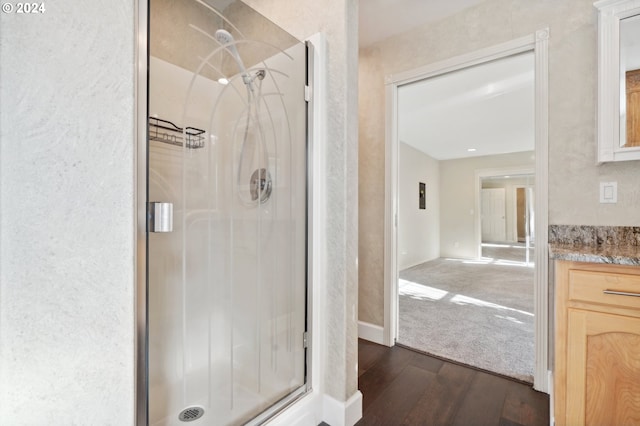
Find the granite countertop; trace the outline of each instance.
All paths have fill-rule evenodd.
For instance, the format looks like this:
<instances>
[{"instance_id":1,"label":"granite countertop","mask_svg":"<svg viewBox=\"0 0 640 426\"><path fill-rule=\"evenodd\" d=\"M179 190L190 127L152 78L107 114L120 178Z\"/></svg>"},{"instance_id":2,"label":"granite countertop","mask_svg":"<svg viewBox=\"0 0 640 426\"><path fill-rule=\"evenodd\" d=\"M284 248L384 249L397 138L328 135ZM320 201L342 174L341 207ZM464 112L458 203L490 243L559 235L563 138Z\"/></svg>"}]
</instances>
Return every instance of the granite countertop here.
<instances>
[{"instance_id":1,"label":"granite countertop","mask_svg":"<svg viewBox=\"0 0 640 426\"><path fill-rule=\"evenodd\" d=\"M628 265L640 265L640 227L614 226L550 225L549 230L549 253L551 258L561 260Z\"/></svg>"},{"instance_id":2,"label":"granite countertop","mask_svg":"<svg viewBox=\"0 0 640 426\"><path fill-rule=\"evenodd\" d=\"M640 266L640 246L620 245L599 245L577 244L549 243L549 250L550 258L558 260L565 260L583 262L602 263Z\"/></svg>"}]
</instances>

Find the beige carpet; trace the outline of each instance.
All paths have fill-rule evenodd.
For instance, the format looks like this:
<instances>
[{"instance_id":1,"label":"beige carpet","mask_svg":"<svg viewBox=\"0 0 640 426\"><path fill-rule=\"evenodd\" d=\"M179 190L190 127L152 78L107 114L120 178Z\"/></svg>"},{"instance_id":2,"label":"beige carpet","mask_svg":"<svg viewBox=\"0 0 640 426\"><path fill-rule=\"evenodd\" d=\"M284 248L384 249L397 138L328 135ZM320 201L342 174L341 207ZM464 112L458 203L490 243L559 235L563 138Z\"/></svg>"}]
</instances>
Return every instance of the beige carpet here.
<instances>
[{"instance_id":1,"label":"beige carpet","mask_svg":"<svg viewBox=\"0 0 640 426\"><path fill-rule=\"evenodd\" d=\"M483 247L483 261L465 261L457 259L438 259L418 265L400 272L399 293L399 328L398 343L434 355L532 383L534 364L533 269L533 264L525 265L525 250L520 244L510 244L504 248L500 243Z\"/></svg>"}]
</instances>

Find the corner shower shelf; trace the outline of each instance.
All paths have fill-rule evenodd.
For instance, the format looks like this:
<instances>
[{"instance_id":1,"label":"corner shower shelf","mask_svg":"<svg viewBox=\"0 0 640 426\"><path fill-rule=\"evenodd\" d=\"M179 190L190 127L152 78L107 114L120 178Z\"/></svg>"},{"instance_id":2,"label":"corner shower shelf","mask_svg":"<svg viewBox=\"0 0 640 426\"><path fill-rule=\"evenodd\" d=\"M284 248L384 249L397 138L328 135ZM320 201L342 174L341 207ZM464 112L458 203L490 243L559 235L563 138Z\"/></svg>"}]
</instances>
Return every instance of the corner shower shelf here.
<instances>
[{"instance_id":1,"label":"corner shower shelf","mask_svg":"<svg viewBox=\"0 0 640 426\"><path fill-rule=\"evenodd\" d=\"M156 141L182 147L193 149L203 148L205 144L205 130L191 127L180 128L170 121L153 117L149 117L149 140Z\"/></svg>"}]
</instances>

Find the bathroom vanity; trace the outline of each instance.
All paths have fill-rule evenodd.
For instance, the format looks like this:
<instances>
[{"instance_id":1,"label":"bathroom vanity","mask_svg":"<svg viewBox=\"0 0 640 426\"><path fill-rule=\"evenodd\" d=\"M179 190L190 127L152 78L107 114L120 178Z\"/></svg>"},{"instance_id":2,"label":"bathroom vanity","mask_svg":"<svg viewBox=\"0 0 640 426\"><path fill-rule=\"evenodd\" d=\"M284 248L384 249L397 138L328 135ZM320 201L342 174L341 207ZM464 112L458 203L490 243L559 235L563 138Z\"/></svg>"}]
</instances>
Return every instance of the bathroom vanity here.
<instances>
[{"instance_id":1,"label":"bathroom vanity","mask_svg":"<svg viewBox=\"0 0 640 426\"><path fill-rule=\"evenodd\" d=\"M640 420L640 247L637 243L637 234L630 232L623 243L607 244L606 238L593 238L593 244L573 243L550 243L551 258L555 260L555 335L554 402L555 425L611 425L638 424Z\"/></svg>"}]
</instances>

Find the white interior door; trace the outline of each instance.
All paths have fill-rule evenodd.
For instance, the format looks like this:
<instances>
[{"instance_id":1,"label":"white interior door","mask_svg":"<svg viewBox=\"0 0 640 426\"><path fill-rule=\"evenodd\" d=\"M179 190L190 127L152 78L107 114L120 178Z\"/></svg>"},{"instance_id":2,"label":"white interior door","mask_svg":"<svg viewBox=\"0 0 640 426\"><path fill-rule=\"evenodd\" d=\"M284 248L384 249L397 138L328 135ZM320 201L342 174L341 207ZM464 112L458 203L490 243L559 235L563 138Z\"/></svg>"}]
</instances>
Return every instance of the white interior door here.
<instances>
[{"instance_id":1,"label":"white interior door","mask_svg":"<svg viewBox=\"0 0 640 426\"><path fill-rule=\"evenodd\" d=\"M505 201L505 188L486 188L481 190L482 241L506 241Z\"/></svg>"}]
</instances>

